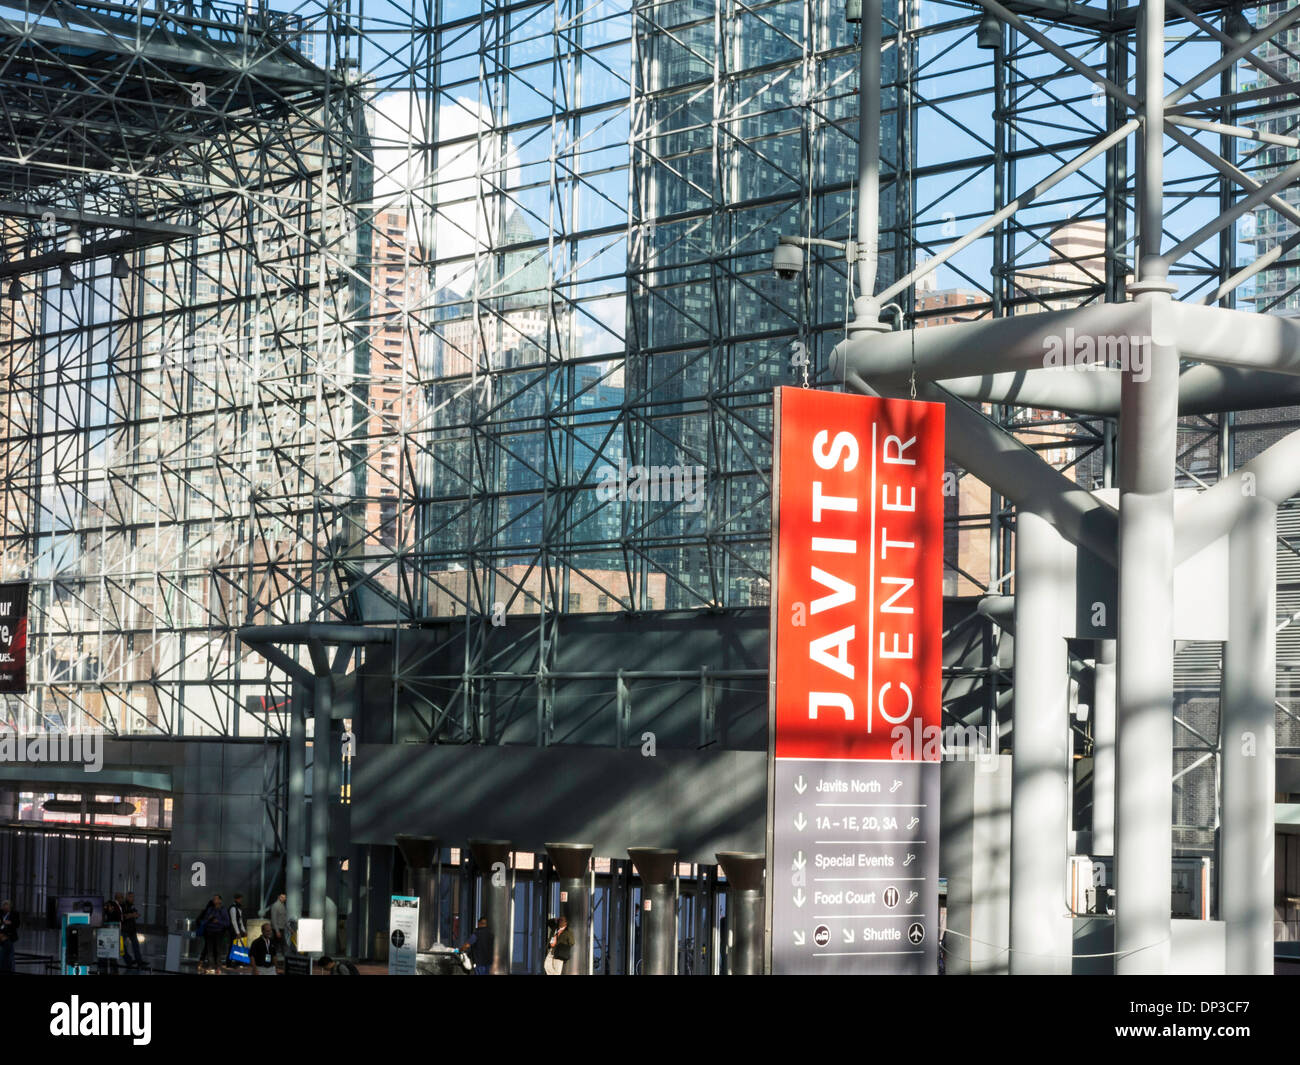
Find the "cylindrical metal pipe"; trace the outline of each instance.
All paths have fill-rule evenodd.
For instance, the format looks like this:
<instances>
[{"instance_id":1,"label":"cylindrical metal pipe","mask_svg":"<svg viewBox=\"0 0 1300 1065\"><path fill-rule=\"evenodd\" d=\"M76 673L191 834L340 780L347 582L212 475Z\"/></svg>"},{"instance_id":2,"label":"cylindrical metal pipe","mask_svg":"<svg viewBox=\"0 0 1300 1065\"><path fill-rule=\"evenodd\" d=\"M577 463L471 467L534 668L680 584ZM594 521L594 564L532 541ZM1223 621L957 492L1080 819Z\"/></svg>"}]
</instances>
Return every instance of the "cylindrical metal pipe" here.
<instances>
[{"instance_id":1,"label":"cylindrical metal pipe","mask_svg":"<svg viewBox=\"0 0 1300 1065\"><path fill-rule=\"evenodd\" d=\"M1160 256L1163 225L1164 83L1165 0L1149 0L1141 5L1139 50L1144 120L1137 210L1140 221L1138 282L1130 288L1136 302L1150 308L1149 370L1144 378L1126 370L1122 386L1119 434L1120 533L1119 538L1115 811L1116 974L1167 974L1171 958L1173 687L1174 474L1176 463L1179 354L1175 344L1167 308L1174 287L1168 283L1168 264Z\"/></svg>"},{"instance_id":2,"label":"cylindrical metal pipe","mask_svg":"<svg viewBox=\"0 0 1300 1065\"><path fill-rule=\"evenodd\" d=\"M1139 280L1143 282L1164 281L1168 275L1168 264L1161 256L1163 228L1163 170L1164 144L1165 0L1144 0L1140 8L1139 70L1144 124L1140 140L1142 146L1138 186L1139 248Z\"/></svg>"},{"instance_id":3,"label":"cylindrical metal pipe","mask_svg":"<svg viewBox=\"0 0 1300 1065\"><path fill-rule=\"evenodd\" d=\"M764 882L766 855L761 853L717 852L716 857L727 880L727 949L728 973L734 975L759 975L763 973L764 955Z\"/></svg>"},{"instance_id":4,"label":"cylindrical metal pipe","mask_svg":"<svg viewBox=\"0 0 1300 1065\"><path fill-rule=\"evenodd\" d=\"M676 949L676 880L677 850L639 847L629 848L628 853L642 882L641 921L642 971L643 975L671 975L675 973Z\"/></svg>"},{"instance_id":5,"label":"cylindrical metal pipe","mask_svg":"<svg viewBox=\"0 0 1300 1065\"><path fill-rule=\"evenodd\" d=\"M1126 373L1119 436L1120 529L1119 540L1115 810L1116 974L1167 973L1170 959L1171 911L1173 716L1173 676L1174 472L1176 463L1178 350L1153 337L1150 346L1151 375L1144 383ZM1168 301L1168 292L1146 291L1138 298Z\"/></svg>"},{"instance_id":6,"label":"cylindrical metal pipe","mask_svg":"<svg viewBox=\"0 0 1300 1065\"><path fill-rule=\"evenodd\" d=\"M878 267L879 224L879 173L882 78L881 70L882 0L865 0L862 11L859 91L858 212L858 266L861 297L873 297Z\"/></svg>"},{"instance_id":7,"label":"cylindrical metal pipe","mask_svg":"<svg viewBox=\"0 0 1300 1065\"><path fill-rule=\"evenodd\" d=\"M1230 974L1273 974L1273 919L1274 859L1276 624L1276 506L1269 500L1243 497L1241 516L1230 535L1229 631L1224 658L1221 741L1221 910L1226 927L1226 971Z\"/></svg>"},{"instance_id":8,"label":"cylindrical metal pipe","mask_svg":"<svg viewBox=\"0 0 1300 1065\"><path fill-rule=\"evenodd\" d=\"M1069 601L1069 573L1064 542L1048 521L1031 511L1019 510L1016 521L1015 554L1015 651L1011 820L1010 961L1012 974L1070 974L1073 934L1066 907L1071 753L1069 745L1069 655L1062 622L1062 605Z\"/></svg>"},{"instance_id":9,"label":"cylindrical metal pipe","mask_svg":"<svg viewBox=\"0 0 1300 1065\"><path fill-rule=\"evenodd\" d=\"M482 905L480 913L474 917L468 931L477 927L478 918L486 916L492 935L493 947L490 975L504 975L510 972L513 939L511 894L512 890L510 864L511 842L498 840L469 840L469 847L481 879Z\"/></svg>"},{"instance_id":10,"label":"cylindrical metal pipe","mask_svg":"<svg viewBox=\"0 0 1300 1065\"><path fill-rule=\"evenodd\" d=\"M328 837L330 789L330 725L332 713L333 677L327 675L315 677L312 753L312 781L309 900L309 915L323 921L322 941L326 954L337 949L337 928L335 923L327 919L326 902L328 883Z\"/></svg>"},{"instance_id":11,"label":"cylindrical metal pipe","mask_svg":"<svg viewBox=\"0 0 1300 1065\"><path fill-rule=\"evenodd\" d=\"M438 885L435 871L440 853L440 842L437 838L407 835L395 835L394 840L402 854L407 866L405 888L408 895L419 899L419 916L417 942L417 952L431 951L437 941L438 910Z\"/></svg>"},{"instance_id":12,"label":"cylindrical metal pipe","mask_svg":"<svg viewBox=\"0 0 1300 1065\"><path fill-rule=\"evenodd\" d=\"M288 802L286 813L286 863L285 886L287 916L296 921L303 914L303 854L305 838L306 777L306 707L311 692L305 685L294 683L289 707Z\"/></svg>"},{"instance_id":13,"label":"cylindrical metal pipe","mask_svg":"<svg viewBox=\"0 0 1300 1065\"><path fill-rule=\"evenodd\" d=\"M1114 856L1115 800L1116 648L1114 640L1097 640L1096 645L1096 663L1094 672L1093 739L1092 854L1096 856Z\"/></svg>"},{"instance_id":14,"label":"cylindrical metal pipe","mask_svg":"<svg viewBox=\"0 0 1300 1065\"><path fill-rule=\"evenodd\" d=\"M590 872L592 845L573 843L546 843L548 855L558 874L561 897L561 907L575 940L573 950L563 969L563 975L589 975L591 971L592 949L592 920Z\"/></svg>"}]
</instances>

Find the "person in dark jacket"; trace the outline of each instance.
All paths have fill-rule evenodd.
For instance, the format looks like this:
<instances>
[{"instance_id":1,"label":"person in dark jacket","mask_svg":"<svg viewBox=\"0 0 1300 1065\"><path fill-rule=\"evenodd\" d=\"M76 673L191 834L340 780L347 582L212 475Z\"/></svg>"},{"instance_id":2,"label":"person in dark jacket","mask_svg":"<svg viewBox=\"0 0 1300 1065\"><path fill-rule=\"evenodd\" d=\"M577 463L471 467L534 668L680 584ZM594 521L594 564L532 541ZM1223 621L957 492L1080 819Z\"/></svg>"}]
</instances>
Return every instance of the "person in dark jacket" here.
<instances>
[{"instance_id":1,"label":"person in dark jacket","mask_svg":"<svg viewBox=\"0 0 1300 1065\"><path fill-rule=\"evenodd\" d=\"M21 921L19 913L14 909L10 900L2 900L0 904L0 974L13 974L15 949Z\"/></svg>"},{"instance_id":2,"label":"person in dark jacket","mask_svg":"<svg viewBox=\"0 0 1300 1065\"><path fill-rule=\"evenodd\" d=\"M284 954L287 948L288 913L286 904L287 896L282 892L270 908L269 917L277 952Z\"/></svg>"},{"instance_id":3,"label":"person in dark jacket","mask_svg":"<svg viewBox=\"0 0 1300 1065\"><path fill-rule=\"evenodd\" d=\"M229 915L225 909L220 895L216 895L205 912L200 924L200 930L204 939L204 945L199 964L201 970L209 961L214 971L219 970L223 960L223 954L230 925Z\"/></svg>"},{"instance_id":4,"label":"person in dark jacket","mask_svg":"<svg viewBox=\"0 0 1300 1065\"><path fill-rule=\"evenodd\" d=\"M273 936L271 923L263 923L261 927L261 936L250 945L250 955L254 975L276 975L274 959L276 948L276 941Z\"/></svg>"},{"instance_id":5,"label":"person in dark jacket","mask_svg":"<svg viewBox=\"0 0 1300 1065\"><path fill-rule=\"evenodd\" d=\"M103 924L120 925L122 916L120 904L116 896L110 898L106 898L103 907Z\"/></svg>"},{"instance_id":6,"label":"person in dark jacket","mask_svg":"<svg viewBox=\"0 0 1300 1065\"><path fill-rule=\"evenodd\" d=\"M127 892L122 904L122 914L121 935L123 940L125 955L124 964L129 968L138 968L143 966L137 934L137 925L140 915L136 905L133 892Z\"/></svg>"},{"instance_id":7,"label":"person in dark jacket","mask_svg":"<svg viewBox=\"0 0 1300 1065\"><path fill-rule=\"evenodd\" d=\"M334 960L330 955L322 955L318 963L323 972L327 975L360 975L359 971L354 963L345 959Z\"/></svg>"},{"instance_id":8,"label":"person in dark jacket","mask_svg":"<svg viewBox=\"0 0 1300 1065\"><path fill-rule=\"evenodd\" d=\"M245 921L242 902L243 898L242 894L236 893L233 898L232 906L229 908L231 947L237 946L248 947L247 936L247 927ZM229 962L233 965L242 966L242 962Z\"/></svg>"},{"instance_id":9,"label":"person in dark jacket","mask_svg":"<svg viewBox=\"0 0 1300 1065\"><path fill-rule=\"evenodd\" d=\"M476 929L462 949L468 953L473 964L474 975L489 975L493 959L494 937L486 917L480 917Z\"/></svg>"},{"instance_id":10,"label":"person in dark jacket","mask_svg":"<svg viewBox=\"0 0 1300 1065\"><path fill-rule=\"evenodd\" d=\"M549 940L547 957L543 967L546 975L561 975L567 967L575 942L575 938L568 924L567 915L561 915Z\"/></svg>"},{"instance_id":11,"label":"person in dark jacket","mask_svg":"<svg viewBox=\"0 0 1300 1065\"><path fill-rule=\"evenodd\" d=\"M117 893L112 897L106 898L103 907L103 926L117 926L120 938L120 927L122 920L121 893ZM118 958L116 956L106 959L100 959L102 972L104 968L113 973L118 973Z\"/></svg>"}]
</instances>

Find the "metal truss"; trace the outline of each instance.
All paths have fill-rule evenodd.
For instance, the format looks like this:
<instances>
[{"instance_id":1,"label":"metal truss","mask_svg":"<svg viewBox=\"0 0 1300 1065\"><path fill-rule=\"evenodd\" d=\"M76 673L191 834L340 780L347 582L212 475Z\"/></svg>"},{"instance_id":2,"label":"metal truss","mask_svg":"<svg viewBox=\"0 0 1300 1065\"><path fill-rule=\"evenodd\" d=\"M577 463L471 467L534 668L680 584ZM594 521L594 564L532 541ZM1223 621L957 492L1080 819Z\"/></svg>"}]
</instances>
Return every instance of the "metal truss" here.
<instances>
[{"instance_id":1,"label":"metal truss","mask_svg":"<svg viewBox=\"0 0 1300 1065\"><path fill-rule=\"evenodd\" d=\"M926 287L910 286L893 298L907 310L904 327L1016 316L1123 301L1136 269L1138 135L1114 136L1129 119L1139 73L1136 7L1113 4L921 3L904 14L911 74L905 101L918 150L904 154L914 205L906 238L918 263L943 255L968 231L979 237L945 261L938 287L962 299L936 299ZM1291 102L1298 68L1292 4L1245 5L1245 19L1266 30L1246 48L1238 46L1253 29L1232 21L1240 6L1169 1L1165 91L1176 97L1166 123L1163 238L1180 301L1286 314L1295 296L1295 189L1286 168L1294 159L1299 113ZM1213 853L1217 822L1220 644L1195 644L1179 649L1175 722L1175 846L1181 854ZM1177 483L1182 488L1207 487L1254 457L1296 423L1294 396L1282 389L1230 412L1184 413L1179 424ZM960 487L948 510L957 549L948 558L949 590L965 595L1011 590L1015 506L959 469ZM1115 485L1115 419L986 401L981 407L991 419L1072 479L1090 489ZM1282 616L1278 649L1278 749L1294 751L1300 742L1289 694L1295 645ZM1279 613L1295 613L1294 588L1279 583ZM1076 750L1087 756L1093 744L1090 722L1077 729ZM1293 520L1284 509L1279 526L1279 555L1291 554L1286 531ZM1056 175L1089 150L1092 158L1057 182ZM1215 230L1215 217L1239 210L1237 223ZM983 723L997 727L995 690ZM996 399L991 390L975 388L967 400ZM882 219L894 218L889 203L882 203Z\"/></svg>"},{"instance_id":2,"label":"metal truss","mask_svg":"<svg viewBox=\"0 0 1300 1065\"><path fill-rule=\"evenodd\" d=\"M234 635L239 627L327 621L405 626L456 617L466 662L453 695L419 711L442 738L480 739L474 712L504 651L489 640L494 616L536 619L538 702L557 651L556 619L567 612L737 608L767 604L772 385L832 383L827 356L851 320L855 280L847 263L826 259L794 285L772 278L768 255L778 233L849 240L857 226L858 33L836 0L494 3L444 0L402 8L373 2L126 4L16 0L0 4L1 284L20 283L19 298L2 300L3 578L33 580L32 689L6 709L20 727L101 728L116 734L284 735L290 684ZM891 285L990 215L1001 219L943 266L937 289L963 301L954 309L913 283L895 297L907 326L1121 301L1134 265L1133 144L1120 138L1063 182L1008 212L1046 177L1128 120L1122 100L1098 85L1130 86L1135 73L1133 9L1114 4L1007 3L996 50L977 48L984 8L964 1L883 5L880 286ZM1180 244L1290 163L1296 54L1282 31L1194 88L1178 105L1166 172L1166 242ZM1283 311L1296 238L1286 190L1239 225L1193 244L1174 267L1182 298ZM1009 590L1014 507L961 472L950 512L949 592L969 596ZM994 421L1088 488L1112 483L1114 420L989 402ZM1185 415L1180 440L1182 484L1212 482L1250 458L1293 412ZM1171 1L1170 84L1223 56L1225 4ZM1188 702L1179 768L1213 786L1214 706ZM635 498L612 473L659 466L679 485L665 498ZM1212 651L1185 651L1188 693L1218 667ZM1214 814L1188 813L1188 847L1203 846ZM1067 221L1098 237L1096 250L1063 238ZM1247 6L1255 20L1284 16L1285 5ZM1273 256L1264 272L1233 284L1258 256ZM1300 612L1289 588L1278 609Z\"/></svg>"},{"instance_id":3,"label":"metal truss","mask_svg":"<svg viewBox=\"0 0 1300 1065\"><path fill-rule=\"evenodd\" d=\"M1272 813L1257 798L1274 788L1274 734L1283 752L1295 753L1295 715L1275 694L1288 690L1286 648L1274 640L1290 623L1276 556L1289 557L1294 512L1277 514L1300 489L1295 464L1295 323L1264 315L1286 305L1296 179L1291 39L1300 8L1292 4L1244 5L1196 5L1160 0L1134 7L1067 5L1062 10L978 0L977 40L997 65L992 137L964 164L945 145L937 204L990 167L994 204L958 220L909 276L891 285L864 285L847 341L833 353L832 367L853 390L924 394L945 403L950 421L950 453L990 486L990 586L1002 588L1010 572L1007 531L1014 521L1016 565L1029 575L1015 584L1015 715L1028 714L1014 743L1013 824L1020 824L1020 854L1071 853L1064 837L1079 801L1026 805L1026 782L1056 758L1057 738L1039 744L1037 729L1066 709L1078 658L1094 657L1098 701L1109 640L1099 620L1077 626L1052 617L1070 592L1055 570L1059 536L1116 566L1115 685L1104 736L1072 726L1072 742L1055 763L1062 789L1079 776L1067 753L1105 758L1107 810L1091 820L1117 865L1116 972L1163 971L1169 966L1170 850L1215 855L1228 938L1227 971L1271 971L1272 894L1261 868L1272 868ZM1223 642L1172 649L1174 631L1192 631L1173 611L1174 563L1232 531ZM1025 920L1035 903L1012 904L1012 971L1050 970L1069 929L1038 930ZM991 274L987 298L940 299L914 287L941 266L972 280ZM1060 875L1055 854L1038 869L1012 873L1012 899L1055 896ZM919 314L896 335L876 321L882 308L898 298L949 327L922 334ZM1132 338L1149 351L1152 386L1138 365L1077 346ZM979 609L995 619L1007 600L991 595ZM1090 493L1118 481L1117 504ZM1161 779L1171 764L1174 818ZM1196 489L1175 518L1176 489ZM1102 118L1088 119L1082 105L1091 95ZM1050 821L1031 844L1024 826ZM1020 158L1010 134L1033 144ZM1079 638L1068 667L1065 637ZM954 138L972 128L953 116Z\"/></svg>"},{"instance_id":4,"label":"metal truss","mask_svg":"<svg viewBox=\"0 0 1300 1065\"><path fill-rule=\"evenodd\" d=\"M797 380L847 314L847 291L777 286L764 269L772 232L784 226L850 229L854 33L828 4L431 4L415 9L309 2L279 11L235 5L26 2L4 8L0 101L15 144L1 158L6 278L20 286L0 311L5 356L3 577L33 580L32 691L8 706L20 728L102 728L117 734L283 734L289 686L234 635L244 625L329 621L409 624L460 616L468 649L461 694L466 701L493 663L482 634L494 616L535 616L546 670L555 618L565 612L739 607L767 602L771 385ZM638 467L657 468L664 481L638 499Z\"/></svg>"}]
</instances>

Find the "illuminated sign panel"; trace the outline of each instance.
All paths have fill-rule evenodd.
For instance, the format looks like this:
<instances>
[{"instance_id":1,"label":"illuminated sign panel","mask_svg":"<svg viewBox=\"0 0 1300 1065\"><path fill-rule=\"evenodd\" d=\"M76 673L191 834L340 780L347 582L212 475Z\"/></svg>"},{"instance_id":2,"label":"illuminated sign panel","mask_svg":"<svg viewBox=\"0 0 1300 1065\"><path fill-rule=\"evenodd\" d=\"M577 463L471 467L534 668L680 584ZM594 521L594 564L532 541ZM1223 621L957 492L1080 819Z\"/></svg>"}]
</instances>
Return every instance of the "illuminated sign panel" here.
<instances>
[{"instance_id":1,"label":"illuminated sign panel","mask_svg":"<svg viewBox=\"0 0 1300 1065\"><path fill-rule=\"evenodd\" d=\"M25 693L27 689L27 642L29 586L26 582L0 584L0 693Z\"/></svg>"}]
</instances>

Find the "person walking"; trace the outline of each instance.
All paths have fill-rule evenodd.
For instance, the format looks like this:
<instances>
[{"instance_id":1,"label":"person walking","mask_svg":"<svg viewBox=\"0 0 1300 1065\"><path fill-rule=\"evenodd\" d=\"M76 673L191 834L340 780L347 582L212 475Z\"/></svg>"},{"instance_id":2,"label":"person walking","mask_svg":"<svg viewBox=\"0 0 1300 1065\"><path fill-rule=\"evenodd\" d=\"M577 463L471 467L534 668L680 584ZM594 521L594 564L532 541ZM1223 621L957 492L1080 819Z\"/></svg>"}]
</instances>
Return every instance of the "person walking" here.
<instances>
[{"instance_id":1,"label":"person walking","mask_svg":"<svg viewBox=\"0 0 1300 1065\"><path fill-rule=\"evenodd\" d=\"M490 973L493 961L494 935L490 928L486 917L480 917L476 929L462 948L469 956L473 966L473 975L486 975Z\"/></svg>"},{"instance_id":2,"label":"person walking","mask_svg":"<svg viewBox=\"0 0 1300 1065\"><path fill-rule=\"evenodd\" d=\"M135 902L133 892L127 892L121 906L121 934L123 942L125 958L124 963L128 968L142 968L143 964L138 940L137 923L140 915Z\"/></svg>"},{"instance_id":3,"label":"person walking","mask_svg":"<svg viewBox=\"0 0 1300 1065\"><path fill-rule=\"evenodd\" d=\"M568 924L567 916L561 915L548 944L548 951L544 964L544 974L549 975L562 975L575 944L575 938Z\"/></svg>"},{"instance_id":4,"label":"person walking","mask_svg":"<svg viewBox=\"0 0 1300 1065\"><path fill-rule=\"evenodd\" d=\"M106 959L100 959L100 971L118 972L118 956L120 952L120 944L122 916L122 893L116 893L112 898L106 898L103 908L103 925L107 927L112 926L117 929L118 949L113 957Z\"/></svg>"},{"instance_id":5,"label":"person walking","mask_svg":"<svg viewBox=\"0 0 1300 1065\"><path fill-rule=\"evenodd\" d=\"M247 932L242 903L243 897L241 893L236 893L233 897L232 905L229 909L230 924L231 946L248 947ZM230 962L234 965L241 966L245 963L241 962Z\"/></svg>"},{"instance_id":6,"label":"person walking","mask_svg":"<svg viewBox=\"0 0 1300 1065\"><path fill-rule=\"evenodd\" d=\"M271 907L269 916L273 937L275 941L277 953L284 954L286 950L286 934L288 923L287 902L287 894L281 893Z\"/></svg>"},{"instance_id":7,"label":"person walking","mask_svg":"<svg viewBox=\"0 0 1300 1065\"><path fill-rule=\"evenodd\" d=\"M271 924L265 921L261 927L261 936L250 946L250 955L253 975L276 975L274 960L276 947Z\"/></svg>"},{"instance_id":8,"label":"person walking","mask_svg":"<svg viewBox=\"0 0 1300 1065\"><path fill-rule=\"evenodd\" d=\"M14 909L11 901L7 899L0 902L0 974L14 974L15 945L19 938L20 914Z\"/></svg>"},{"instance_id":9,"label":"person walking","mask_svg":"<svg viewBox=\"0 0 1300 1065\"><path fill-rule=\"evenodd\" d=\"M199 964L200 972L206 964L211 964L213 972L219 972L223 962L226 945L226 938L230 928L230 920L220 895L215 895L210 905L205 911L200 927L204 940L204 945Z\"/></svg>"}]
</instances>

